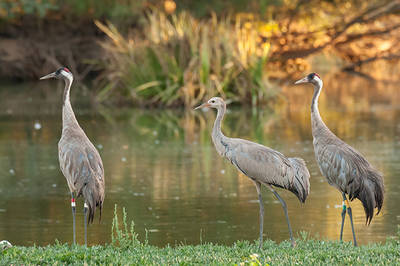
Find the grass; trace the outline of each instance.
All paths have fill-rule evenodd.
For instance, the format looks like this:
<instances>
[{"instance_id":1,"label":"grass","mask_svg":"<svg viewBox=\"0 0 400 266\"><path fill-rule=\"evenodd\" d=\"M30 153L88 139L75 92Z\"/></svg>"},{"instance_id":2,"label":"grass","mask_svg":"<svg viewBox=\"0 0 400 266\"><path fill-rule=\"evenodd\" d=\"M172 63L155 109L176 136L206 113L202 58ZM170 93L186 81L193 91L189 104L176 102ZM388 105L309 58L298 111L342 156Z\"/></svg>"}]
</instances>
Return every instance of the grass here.
<instances>
[{"instance_id":1,"label":"grass","mask_svg":"<svg viewBox=\"0 0 400 266\"><path fill-rule=\"evenodd\" d=\"M20 264L76 264L81 265L85 263L89 264L138 265L175 265L210 264L217 265L228 264L263 265L267 264L276 265L312 264L335 265L398 265L400 261L400 256L399 252L400 246L398 242L390 242L383 245L375 244L354 248L348 243L343 244L336 242L312 240L298 240L298 247L292 249L287 241L277 245L272 241L265 241L262 252L258 249L256 244L242 241L237 242L231 246L226 246L211 244L207 244L192 246L183 246L159 248L154 246L139 244L124 248L111 245L86 247L80 246L72 247L66 244L57 244L45 247L14 247L3 251L0 260L1 265Z\"/></svg>"},{"instance_id":2,"label":"grass","mask_svg":"<svg viewBox=\"0 0 400 266\"><path fill-rule=\"evenodd\" d=\"M0 265L21 264L73 264L80 265L84 264L131 265L191 265L196 264L229 265L265 265L269 264L282 265L307 264L340 265L400 265L400 232L397 237L390 238L383 244L376 243L354 248L351 243L341 243L337 241L327 241L308 239L306 233L301 234L301 238L297 240L297 247L291 248L288 240L278 244L270 240L265 241L262 250L258 249L257 242L251 243L247 241L239 241L230 246L226 246L209 243L198 245L179 245L175 247L168 246L162 248L139 242L132 222L128 229L125 212L120 226L116 210L112 228L112 243L102 246L84 247L58 243L44 247L13 247L0 252Z\"/></svg>"},{"instance_id":3,"label":"grass","mask_svg":"<svg viewBox=\"0 0 400 266\"><path fill-rule=\"evenodd\" d=\"M126 38L112 23L104 24L96 20L96 25L110 38L101 44L108 56L99 65L104 69L101 81L103 89L98 96L98 100L103 101L118 95L131 100L135 104L144 105L173 106L182 105L190 107L213 96L218 95L246 104L254 106L266 103L275 93L268 85L264 69L268 56L270 45L266 38L261 38L275 30L277 26L273 23L266 24L259 21L255 16L250 14L219 18L214 13L210 18L196 19L186 11L170 15L154 8L145 17L141 31L134 32Z\"/></svg>"}]
</instances>

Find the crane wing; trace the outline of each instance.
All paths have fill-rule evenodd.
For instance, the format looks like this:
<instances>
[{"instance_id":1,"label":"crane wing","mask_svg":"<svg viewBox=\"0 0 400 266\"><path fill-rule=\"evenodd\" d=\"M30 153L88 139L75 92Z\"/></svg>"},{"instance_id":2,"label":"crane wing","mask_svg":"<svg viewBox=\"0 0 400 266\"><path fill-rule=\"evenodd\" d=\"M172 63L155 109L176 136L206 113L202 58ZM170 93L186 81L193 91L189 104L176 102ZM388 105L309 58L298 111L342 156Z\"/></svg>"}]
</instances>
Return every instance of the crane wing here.
<instances>
[{"instance_id":1,"label":"crane wing","mask_svg":"<svg viewBox=\"0 0 400 266\"><path fill-rule=\"evenodd\" d=\"M94 146L90 143L92 145L85 145L81 143L83 141L64 141L61 139L59 145L59 155L60 167L69 184L72 183L74 188L80 180L87 182L91 178L96 178L102 180L104 176L103 164L100 156L98 152Z\"/></svg>"},{"instance_id":2,"label":"crane wing","mask_svg":"<svg viewBox=\"0 0 400 266\"><path fill-rule=\"evenodd\" d=\"M272 149L256 143L240 139L232 139L231 151L228 152L226 157L243 173L254 180L257 180L261 182L274 185L279 187L288 188L290 183L293 182L293 174L290 162L284 155Z\"/></svg>"},{"instance_id":3,"label":"crane wing","mask_svg":"<svg viewBox=\"0 0 400 266\"><path fill-rule=\"evenodd\" d=\"M357 151L343 142L338 145L331 144L329 145L325 145L315 150L316 156L320 170L327 179L330 184L347 193L351 199L355 197L362 181L362 176L367 174L369 168L372 168L366 159Z\"/></svg>"},{"instance_id":4,"label":"crane wing","mask_svg":"<svg viewBox=\"0 0 400 266\"><path fill-rule=\"evenodd\" d=\"M374 208L378 208L378 214L382 207L384 198L384 187L382 175L380 172L373 168L365 158L355 149L343 142L340 142L336 145L332 144L328 145L317 145L315 148L315 152L318 164L322 173L327 179L329 183L349 195L350 200L357 198L362 202L366 215L366 223L369 224L373 216Z\"/></svg>"},{"instance_id":5,"label":"crane wing","mask_svg":"<svg viewBox=\"0 0 400 266\"><path fill-rule=\"evenodd\" d=\"M256 143L241 139L226 139L227 143L222 143L226 150L224 156L230 160L232 164L236 166L241 172L252 179L264 184L268 184L287 189L294 193L300 201L304 203L310 191L310 182L309 184L310 175L305 163L301 158L288 158L279 152L265 146Z\"/></svg>"}]
</instances>

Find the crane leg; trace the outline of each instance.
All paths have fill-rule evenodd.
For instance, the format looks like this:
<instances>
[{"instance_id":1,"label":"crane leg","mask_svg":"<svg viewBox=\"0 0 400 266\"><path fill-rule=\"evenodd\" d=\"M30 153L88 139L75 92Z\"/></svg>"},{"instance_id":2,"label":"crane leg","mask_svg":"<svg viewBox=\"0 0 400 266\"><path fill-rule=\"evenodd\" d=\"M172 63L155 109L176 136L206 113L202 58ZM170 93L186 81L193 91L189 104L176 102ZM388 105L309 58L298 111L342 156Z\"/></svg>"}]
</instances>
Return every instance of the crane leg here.
<instances>
[{"instance_id":1,"label":"crane leg","mask_svg":"<svg viewBox=\"0 0 400 266\"><path fill-rule=\"evenodd\" d=\"M260 230L259 243L259 247L261 250L263 243L263 227L264 213L264 209L262 197L261 190L261 183L256 181L254 181L257 191L258 195L260 210Z\"/></svg>"},{"instance_id":2,"label":"crane leg","mask_svg":"<svg viewBox=\"0 0 400 266\"><path fill-rule=\"evenodd\" d=\"M88 206L86 202L84 204L84 232L85 246L87 246L87 218Z\"/></svg>"},{"instance_id":3,"label":"crane leg","mask_svg":"<svg viewBox=\"0 0 400 266\"><path fill-rule=\"evenodd\" d=\"M279 195L272 187L271 185L268 185L268 187L273 193L280 202L284 210L285 215L288 226L291 242L291 246L294 247L296 246L295 239L294 241L292 229L290 223L287 208L287 206L285 202Z\"/></svg>"},{"instance_id":4,"label":"crane leg","mask_svg":"<svg viewBox=\"0 0 400 266\"><path fill-rule=\"evenodd\" d=\"M352 230L353 238L353 242L354 246L357 246L357 243L355 233L354 227L352 214L352 210L348 201L345 194L343 194L345 201L346 202L348 206L347 208L347 212L349 216Z\"/></svg>"},{"instance_id":5,"label":"crane leg","mask_svg":"<svg viewBox=\"0 0 400 266\"><path fill-rule=\"evenodd\" d=\"M342 217L341 227L340 236L340 241L342 241L343 233L344 224L346 213L346 197L344 193L342 193L343 199L343 206L341 215Z\"/></svg>"},{"instance_id":6,"label":"crane leg","mask_svg":"<svg viewBox=\"0 0 400 266\"><path fill-rule=\"evenodd\" d=\"M73 219L73 243L75 246L76 242L76 228L75 223L76 206L74 194L75 193L71 192L71 204Z\"/></svg>"}]
</instances>

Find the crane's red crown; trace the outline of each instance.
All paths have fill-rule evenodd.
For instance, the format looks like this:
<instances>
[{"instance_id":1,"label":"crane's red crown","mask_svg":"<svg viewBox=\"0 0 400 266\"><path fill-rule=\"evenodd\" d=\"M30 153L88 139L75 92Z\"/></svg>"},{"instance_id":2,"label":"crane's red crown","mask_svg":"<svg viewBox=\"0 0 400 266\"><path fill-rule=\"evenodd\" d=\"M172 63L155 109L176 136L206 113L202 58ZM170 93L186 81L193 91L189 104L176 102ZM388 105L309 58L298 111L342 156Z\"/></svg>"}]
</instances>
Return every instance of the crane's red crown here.
<instances>
[{"instance_id":1,"label":"crane's red crown","mask_svg":"<svg viewBox=\"0 0 400 266\"><path fill-rule=\"evenodd\" d=\"M58 69L55 73L57 76L61 74L61 71L64 71L68 73L71 73L69 69L65 67L62 67Z\"/></svg>"},{"instance_id":2,"label":"crane's red crown","mask_svg":"<svg viewBox=\"0 0 400 266\"><path fill-rule=\"evenodd\" d=\"M313 76L317 76L320 80L322 78L316 73L314 72L308 75L308 79L311 80L315 77Z\"/></svg>"}]
</instances>

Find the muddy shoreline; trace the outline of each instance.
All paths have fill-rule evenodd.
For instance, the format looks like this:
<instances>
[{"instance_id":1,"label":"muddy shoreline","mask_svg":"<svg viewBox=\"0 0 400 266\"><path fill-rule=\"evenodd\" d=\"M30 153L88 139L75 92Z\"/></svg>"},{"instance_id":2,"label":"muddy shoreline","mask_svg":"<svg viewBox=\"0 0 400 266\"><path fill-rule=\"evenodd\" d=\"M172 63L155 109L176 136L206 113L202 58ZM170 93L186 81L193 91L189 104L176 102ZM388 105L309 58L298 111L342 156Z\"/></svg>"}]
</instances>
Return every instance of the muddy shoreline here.
<instances>
[{"instance_id":1,"label":"muddy shoreline","mask_svg":"<svg viewBox=\"0 0 400 266\"><path fill-rule=\"evenodd\" d=\"M78 80L83 78L91 72L95 67L93 63L100 59L103 53L99 44L105 37L103 33L99 31L91 20L86 20L75 23L71 21L49 20L39 21L27 18L22 20L17 24L7 23L3 25L0 24L0 79L23 80L30 80L35 79L61 65L66 65L75 73L80 73L76 77Z\"/></svg>"}]
</instances>

